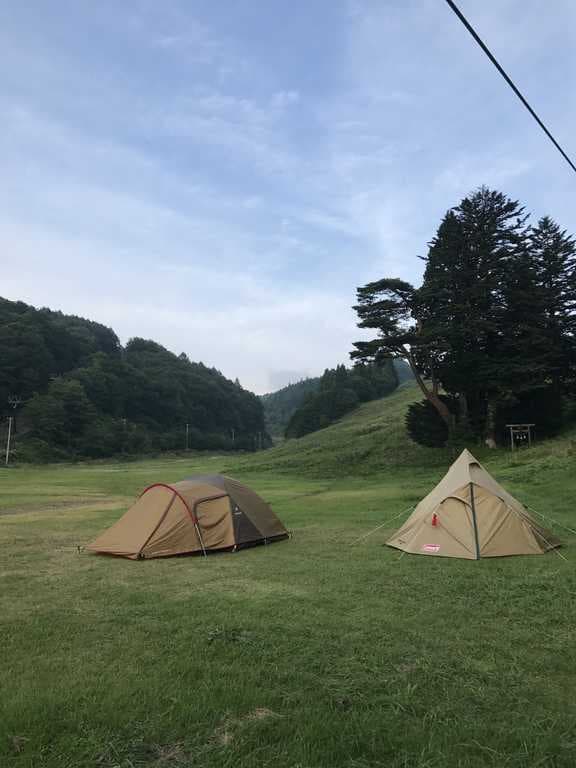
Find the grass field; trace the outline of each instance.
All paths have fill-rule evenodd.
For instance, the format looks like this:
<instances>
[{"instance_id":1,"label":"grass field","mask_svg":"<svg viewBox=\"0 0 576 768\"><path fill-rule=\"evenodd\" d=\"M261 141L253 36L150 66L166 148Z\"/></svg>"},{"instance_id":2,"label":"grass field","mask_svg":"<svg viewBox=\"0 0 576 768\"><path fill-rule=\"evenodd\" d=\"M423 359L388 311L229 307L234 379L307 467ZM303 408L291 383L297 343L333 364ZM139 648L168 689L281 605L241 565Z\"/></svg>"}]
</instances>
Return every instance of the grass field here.
<instances>
[{"instance_id":1,"label":"grass field","mask_svg":"<svg viewBox=\"0 0 576 768\"><path fill-rule=\"evenodd\" d=\"M21 468L0 472L0 766L8 768L264 767L293 768L463 768L467 766L573 768L576 764L576 537L556 528L564 541L563 555L469 561L408 556L381 545L399 520L354 546L357 537L416 501L439 479L451 457L411 445L401 430L402 409L415 393L405 390L386 400L368 404L333 428L251 458L201 456L136 462ZM138 490L154 480L176 480L194 472L226 470L249 483L267 499L293 533L291 541L220 556L136 562L78 553L77 548L119 517ZM512 456L503 453L491 458L488 467L522 500L576 528L576 462L573 435Z\"/></svg>"}]
</instances>

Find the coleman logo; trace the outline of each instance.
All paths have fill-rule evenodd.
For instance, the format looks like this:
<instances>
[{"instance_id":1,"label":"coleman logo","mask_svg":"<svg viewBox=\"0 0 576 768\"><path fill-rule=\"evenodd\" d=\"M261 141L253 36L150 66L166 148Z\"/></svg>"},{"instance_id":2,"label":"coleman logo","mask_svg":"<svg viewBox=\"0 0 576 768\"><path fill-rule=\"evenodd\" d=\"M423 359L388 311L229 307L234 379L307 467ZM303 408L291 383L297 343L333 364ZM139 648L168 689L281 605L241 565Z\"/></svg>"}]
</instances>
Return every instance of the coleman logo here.
<instances>
[{"instance_id":1,"label":"coleman logo","mask_svg":"<svg viewBox=\"0 0 576 768\"><path fill-rule=\"evenodd\" d=\"M428 552L438 552L440 549L440 545L434 544L425 544L421 547L421 551Z\"/></svg>"}]
</instances>

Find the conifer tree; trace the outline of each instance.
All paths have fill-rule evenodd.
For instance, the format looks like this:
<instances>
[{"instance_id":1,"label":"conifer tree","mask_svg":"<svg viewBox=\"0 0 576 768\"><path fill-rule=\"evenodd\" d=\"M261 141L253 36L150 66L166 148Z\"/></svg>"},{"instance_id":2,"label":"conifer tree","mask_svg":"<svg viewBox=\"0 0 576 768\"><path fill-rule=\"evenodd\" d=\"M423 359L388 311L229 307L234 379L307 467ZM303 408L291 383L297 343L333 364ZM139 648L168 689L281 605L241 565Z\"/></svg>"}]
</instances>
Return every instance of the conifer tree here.
<instances>
[{"instance_id":1,"label":"conifer tree","mask_svg":"<svg viewBox=\"0 0 576 768\"><path fill-rule=\"evenodd\" d=\"M550 374L555 388L558 394L568 389L575 390L576 370L576 240L565 232L548 216L540 219L530 234L530 249L532 262L541 291L544 308L544 328L550 363Z\"/></svg>"},{"instance_id":2,"label":"conifer tree","mask_svg":"<svg viewBox=\"0 0 576 768\"><path fill-rule=\"evenodd\" d=\"M490 447L496 445L499 415L546 390L553 381L559 394L575 381L576 289L576 243L547 217L530 231L524 207L504 194L482 187L447 213L429 247L422 286L418 289L398 279L384 279L358 288L359 327L376 329L377 338L356 343L352 358L367 361L393 356L406 358L425 397L445 423L450 437L460 429L482 436ZM439 396L440 388L449 398Z\"/></svg>"}]
</instances>

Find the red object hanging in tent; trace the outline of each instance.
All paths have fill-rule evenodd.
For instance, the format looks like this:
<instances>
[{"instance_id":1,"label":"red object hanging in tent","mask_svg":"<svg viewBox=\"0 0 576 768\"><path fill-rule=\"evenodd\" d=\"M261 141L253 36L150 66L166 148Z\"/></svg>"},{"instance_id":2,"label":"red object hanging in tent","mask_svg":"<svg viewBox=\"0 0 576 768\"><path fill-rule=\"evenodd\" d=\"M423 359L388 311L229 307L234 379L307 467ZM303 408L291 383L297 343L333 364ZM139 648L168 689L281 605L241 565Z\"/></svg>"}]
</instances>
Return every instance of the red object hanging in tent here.
<instances>
[{"instance_id":1,"label":"red object hanging in tent","mask_svg":"<svg viewBox=\"0 0 576 768\"><path fill-rule=\"evenodd\" d=\"M436 527L438 523L438 518L436 513L433 513L432 520L432 526Z\"/></svg>"}]
</instances>

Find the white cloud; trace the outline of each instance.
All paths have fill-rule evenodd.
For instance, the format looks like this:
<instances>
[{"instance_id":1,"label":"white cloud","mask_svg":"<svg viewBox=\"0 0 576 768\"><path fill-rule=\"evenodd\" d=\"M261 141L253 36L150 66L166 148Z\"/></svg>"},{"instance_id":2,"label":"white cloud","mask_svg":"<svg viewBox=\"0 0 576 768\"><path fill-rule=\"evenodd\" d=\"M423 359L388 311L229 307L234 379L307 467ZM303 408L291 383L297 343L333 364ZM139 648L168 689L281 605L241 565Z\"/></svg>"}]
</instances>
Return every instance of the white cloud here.
<instances>
[{"instance_id":1,"label":"white cloud","mask_svg":"<svg viewBox=\"0 0 576 768\"><path fill-rule=\"evenodd\" d=\"M279 91L273 94L271 101L271 106L282 111L288 107L297 104L300 100L300 93L295 90L289 90L287 91Z\"/></svg>"},{"instance_id":2,"label":"white cloud","mask_svg":"<svg viewBox=\"0 0 576 768\"><path fill-rule=\"evenodd\" d=\"M181 57L189 64L212 64L224 66L233 53L230 49L230 44L214 35L208 27L190 14L184 12L170 0L163 0L162 4L152 3L143 4L139 12L132 20L132 27L140 42L150 42L151 47L159 49L169 55Z\"/></svg>"},{"instance_id":3,"label":"white cloud","mask_svg":"<svg viewBox=\"0 0 576 768\"><path fill-rule=\"evenodd\" d=\"M154 45L160 48L171 48L180 45L182 42L182 37L177 35L162 35L152 41Z\"/></svg>"},{"instance_id":4,"label":"white cloud","mask_svg":"<svg viewBox=\"0 0 576 768\"><path fill-rule=\"evenodd\" d=\"M533 168L532 163L528 160L515 159L508 154L500 157L484 156L478 155L456 157L451 165L439 172L433 181L434 185L443 196L449 195L455 198L461 198L479 186L478 179L481 179L483 185L499 188L506 186L509 182L530 172Z\"/></svg>"},{"instance_id":5,"label":"white cloud","mask_svg":"<svg viewBox=\"0 0 576 768\"><path fill-rule=\"evenodd\" d=\"M288 171L298 163L297 159L287 146L277 123L282 114L277 105L261 105L252 99L226 94L214 88L201 88L194 93L178 99L158 115L156 129L170 137L186 139L199 144L211 145L237 153L229 159L233 162L248 161L255 164L255 168L272 173Z\"/></svg>"},{"instance_id":6,"label":"white cloud","mask_svg":"<svg viewBox=\"0 0 576 768\"><path fill-rule=\"evenodd\" d=\"M213 266L146 262L137 270L121 249L107 252L107 261L103 263L96 243L54 238L46 233L33 238L17 228L0 225L0 252L10 254L3 266L3 295L89 317L112 326L124 341L135 335L153 338L175 352L185 351L191 358L219 368L229 377L239 377L244 386L261 393L268 388L270 375L295 363L314 374L348 356L351 338L357 334L351 306L353 295L300 287L291 291L258 276ZM31 282L29 275L43 271L43 283Z\"/></svg>"},{"instance_id":7,"label":"white cloud","mask_svg":"<svg viewBox=\"0 0 576 768\"><path fill-rule=\"evenodd\" d=\"M572 182L558 158L444 5L432 0L408 0L402 3L356 0L338 39L318 38L319 46L334 47L329 75L311 71L312 60L283 62L281 50L273 54L245 32L235 41L221 31L229 25L200 21L186 3L139 0L127 11L106 0L86 12L109 46L110 59L98 50L83 58L71 42L59 48L45 31L32 43L0 29L0 43L7 58L0 121L2 294L89 316L114 326L122 336L145 335L216 367L262 392L276 376L303 371L314 374L345 359L357 334L351 309L355 286L385 274L417 281L422 269L418 260L445 210L481 183L499 186L540 213L549 212L570 227ZM568 136L576 111L576 96L567 88L560 99L551 76L576 74L570 53L576 9L569 0L558 0L554 13L542 14L538 0L505 0L499 4L467 0L466 11L542 106L544 114ZM54 17L69 34L66 20Z\"/></svg>"}]
</instances>

